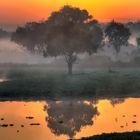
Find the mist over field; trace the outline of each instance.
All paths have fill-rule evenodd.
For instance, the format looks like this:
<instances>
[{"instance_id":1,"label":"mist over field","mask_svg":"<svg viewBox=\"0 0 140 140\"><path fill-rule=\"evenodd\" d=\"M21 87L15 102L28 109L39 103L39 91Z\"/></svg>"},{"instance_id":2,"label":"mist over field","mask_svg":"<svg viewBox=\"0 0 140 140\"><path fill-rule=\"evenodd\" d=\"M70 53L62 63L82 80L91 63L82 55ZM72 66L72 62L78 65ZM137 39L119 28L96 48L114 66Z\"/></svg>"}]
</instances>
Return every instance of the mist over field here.
<instances>
[{"instance_id":1,"label":"mist over field","mask_svg":"<svg viewBox=\"0 0 140 140\"><path fill-rule=\"evenodd\" d=\"M24 64L40 64L44 63L47 64L52 62L54 60L51 58L47 58L47 59L42 56L38 54L34 55L29 52L22 47L23 46L18 45L10 40L10 38L4 38L0 39L0 63L7 63Z\"/></svg>"},{"instance_id":2,"label":"mist over field","mask_svg":"<svg viewBox=\"0 0 140 140\"><path fill-rule=\"evenodd\" d=\"M86 69L87 67L87 69L99 67L107 67L111 65L115 65L119 66L118 62L119 63L126 63L126 64L130 63L132 66L133 62L134 64L135 58L140 56L139 48L136 45L136 38L137 37L133 36L129 39L130 45L126 47L125 46L121 48L120 52L116 55L115 49L107 46L102 47L104 48L99 48L96 53L90 56L87 53L81 54L78 55L78 59L74 67ZM62 56L56 57L50 57L44 58L42 55L38 54L33 54L21 46L13 42L12 42L10 38L3 38L1 39L0 40L0 63L2 64L6 63L7 64L29 64L27 65L44 64L50 66L48 67L60 68L60 69L65 67L66 64L65 63Z\"/></svg>"}]
</instances>

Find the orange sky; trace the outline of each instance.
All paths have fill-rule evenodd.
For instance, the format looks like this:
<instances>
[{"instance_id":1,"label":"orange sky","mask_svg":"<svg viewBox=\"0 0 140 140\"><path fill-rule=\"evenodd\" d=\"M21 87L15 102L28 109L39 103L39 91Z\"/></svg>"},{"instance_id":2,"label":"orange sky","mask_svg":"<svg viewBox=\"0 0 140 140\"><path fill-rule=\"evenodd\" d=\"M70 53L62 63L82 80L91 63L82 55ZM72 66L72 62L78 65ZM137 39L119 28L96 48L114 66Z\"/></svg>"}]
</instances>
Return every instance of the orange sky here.
<instances>
[{"instance_id":1,"label":"orange sky","mask_svg":"<svg viewBox=\"0 0 140 140\"><path fill-rule=\"evenodd\" d=\"M122 20L127 21L125 20L136 19L140 19L140 0L0 0L0 23L5 24L19 24L24 23L27 21L36 21L40 20L45 19L49 16L52 11L57 10L64 5L67 4L75 6L86 9L97 19L102 22L109 21L113 19Z\"/></svg>"}]
</instances>

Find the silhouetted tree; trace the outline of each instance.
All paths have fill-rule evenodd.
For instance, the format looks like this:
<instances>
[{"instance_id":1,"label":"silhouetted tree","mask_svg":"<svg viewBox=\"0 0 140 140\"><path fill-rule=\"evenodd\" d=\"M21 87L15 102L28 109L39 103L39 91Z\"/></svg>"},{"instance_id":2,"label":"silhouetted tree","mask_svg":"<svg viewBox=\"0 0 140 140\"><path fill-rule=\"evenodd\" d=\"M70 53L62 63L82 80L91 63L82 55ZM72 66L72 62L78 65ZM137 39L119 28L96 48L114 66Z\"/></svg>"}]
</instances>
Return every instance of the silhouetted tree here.
<instances>
[{"instance_id":1,"label":"silhouetted tree","mask_svg":"<svg viewBox=\"0 0 140 140\"><path fill-rule=\"evenodd\" d=\"M48 50L48 54L52 56L63 55L68 65L68 73L72 75L72 67L75 62L77 58L77 54L80 53L87 52L91 54L96 51L100 44L102 40L102 31L99 26L97 22L95 20L91 20L93 16L90 16L86 10L80 10L79 8L75 8L70 6L64 6L60 11L52 13L47 22L48 22L50 26L49 26L47 38L48 45L47 50Z\"/></svg>"},{"instance_id":2,"label":"silhouetted tree","mask_svg":"<svg viewBox=\"0 0 140 140\"><path fill-rule=\"evenodd\" d=\"M114 47L117 53L120 51L121 46L126 45L124 46L128 45L128 40L131 34L129 29L128 28L123 25L125 24L114 22L116 21L112 21L107 27L105 30L105 35L108 39L109 43L109 47L110 46Z\"/></svg>"},{"instance_id":3,"label":"silhouetted tree","mask_svg":"<svg viewBox=\"0 0 140 140\"><path fill-rule=\"evenodd\" d=\"M93 117L98 116L96 115L100 115L99 114L96 107L92 107L94 106L91 104L84 103L83 101L79 102L75 101L67 101L65 102L63 101L58 103L52 102L47 105L49 106L45 106L44 109L48 113L48 117L46 119L48 126L54 134L58 136L62 135L66 135L72 138L76 135L76 133L80 131L82 127L89 125L93 125Z\"/></svg>"},{"instance_id":4,"label":"silhouetted tree","mask_svg":"<svg viewBox=\"0 0 140 140\"><path fill-rule=\"evenodd\" d=\"M100 27L99 26L97 21L92 19L92 16L85 10L81 10L78 8L73 7L69 6L65 6L57 12L53 12L46 22L38 23L29 23L24 27L19 27L15 33L13 35L12 40L22 45L32 52L36 51L37 50L42 53L45 57L48 56L56 56L54 57L61 55L65 57L65 61L67 62L68 66L68 73L72 75L72 67L75 62L77 59L77 54L80 53L87 52L90 54L94 53L100 45L102 40L102 31Z\"/></svg>"},{"instance_id":5,"label":"silhouetted tree","mask_svg":"<svg viewBox=\"0 0 140 140\"><path fill-rule=\"evenodd\" d=\"M5 38L10 37L11 33L6 31L1 28L0 29L0 38Z\"/></svg>"}]
</instances>

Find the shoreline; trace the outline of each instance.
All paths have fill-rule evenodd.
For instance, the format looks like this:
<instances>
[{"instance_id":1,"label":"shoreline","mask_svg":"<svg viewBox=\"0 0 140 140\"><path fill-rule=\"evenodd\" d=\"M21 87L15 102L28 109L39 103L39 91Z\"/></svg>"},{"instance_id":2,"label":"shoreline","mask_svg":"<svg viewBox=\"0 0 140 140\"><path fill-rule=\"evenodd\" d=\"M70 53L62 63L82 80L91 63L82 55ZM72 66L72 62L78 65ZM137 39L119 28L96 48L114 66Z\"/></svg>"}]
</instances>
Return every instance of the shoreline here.
<instances>
[{"instance_id":1,"label":"shoreline","mask_svg":"<svg viewBox=\"0 0 140 140\"><path fill-rule=\"evenodd\" d=\"M104 133L100 135L97 135L85 138L78 139L81 140L140 140L140 131L132 131L134 132L130 132L118 133L108 133L110 134Z\"/></svg>"}]
</instances>

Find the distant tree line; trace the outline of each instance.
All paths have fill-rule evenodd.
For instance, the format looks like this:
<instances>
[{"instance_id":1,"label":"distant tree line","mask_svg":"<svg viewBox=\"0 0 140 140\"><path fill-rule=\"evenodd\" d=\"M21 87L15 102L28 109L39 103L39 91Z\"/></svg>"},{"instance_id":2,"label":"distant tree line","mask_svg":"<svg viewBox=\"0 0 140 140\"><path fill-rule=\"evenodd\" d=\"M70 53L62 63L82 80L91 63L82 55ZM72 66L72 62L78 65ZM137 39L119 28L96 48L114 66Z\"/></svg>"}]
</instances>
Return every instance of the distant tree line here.
<instances>
[{"instance_id":1,"label":"distant tree line","mask_svg":"<svg viewBox=\"0 0 140 140\"><path fill-rule=\"evenodd\" d=\"M136 32L140 32L140 21L135 21L137 22L129 22L125 24L130 30Z\"/></svg>"},{"instance_id":2,"label":"distant tree line","mask_svg":"<svg viewBox=\"0 0 140 140\"><path fill-rule=\"evenodd\" d=\"M137 45L140 46L140 21L135 21L137 22L129 22L125 24L127 28L128 27L129 28L131 32L136 34L137 35L136 40Z\"/></svg>"},{"instance_id":3,"label":"distant tree line","mask_svg":"<svg viewBox=\"0 0 140 140\"><path fill-rule=\"evenodd\" d=\"M0 38L3 38L10 37L11 33L10 33L6 31L1 28L0 29Z\"/></svg>"},{"instance_id":4,"label":"distant tree line","mask_svg":"<svg viewBox=\"0 0 140 140\"><path fill-rule=\"evenodd\" d=\"M24 47L28 50L33 53L39 53L43 55L45 57L50 56L55 57L60 56L64 56L65 61L66 61L68 68L68 73L72 75L72 72L73 64L77 61L77 54L87 52L90 56L91 54L96 53L97 49L104 46L104 44L108 44L109 47L113 47L116 51L116 53L119 53L121 46L126 46L128 45L128 41L131 34L130 30L124 24L113 21L107 25L106 29L103 30L97 20L92 17L88 12L87 10L82 10L76 7L68 6L70 5L66 5L58 11L52 12L52 13L48 18L46 21L40 22L32 22L28 23L23 27L18 27L16 31L12 35L12 36L11 40Z\"/></svg>"}]
</instances>

